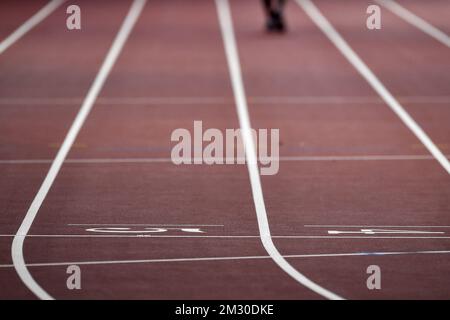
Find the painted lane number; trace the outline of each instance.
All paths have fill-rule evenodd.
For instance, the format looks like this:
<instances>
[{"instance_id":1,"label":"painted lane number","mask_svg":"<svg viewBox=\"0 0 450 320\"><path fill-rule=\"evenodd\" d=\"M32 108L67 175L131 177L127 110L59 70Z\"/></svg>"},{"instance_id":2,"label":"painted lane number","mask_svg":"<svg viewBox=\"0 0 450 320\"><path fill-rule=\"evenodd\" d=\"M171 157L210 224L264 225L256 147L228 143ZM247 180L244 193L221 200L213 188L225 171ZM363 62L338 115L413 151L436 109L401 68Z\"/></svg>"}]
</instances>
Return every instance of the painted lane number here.
<instances>
[{"instance_id":1,"label":"painted lane number","mask_svg":"<svg viewBox=\"0 0 450 320\"><path fill-rule=\"evenodd\" d=\"M329 229L328 234L334 234L332 235L341 234L363 234L367 235L382 234L443 234L446 232L434 231L429 231L407 230L400 230L378 229L361 229L358 231L344 231L330 230Z\"/></svg>"},{"instance_id":2,"label":"painted lane number","mask_svg":"<svg viewBox=\"0 0 450 320\"><path fill-rule=\"evenodd\" d=\"M204 233L204 231L199 228L173 227L168 228L164 227L146 227L138 229L134 229L129 227L98 227L94 228L90 228L85 230L89 232L106 233L110 233L133 234L139 234L160 233L164 233L172 230L190 233Z\"/></svg>"}]
</instances>

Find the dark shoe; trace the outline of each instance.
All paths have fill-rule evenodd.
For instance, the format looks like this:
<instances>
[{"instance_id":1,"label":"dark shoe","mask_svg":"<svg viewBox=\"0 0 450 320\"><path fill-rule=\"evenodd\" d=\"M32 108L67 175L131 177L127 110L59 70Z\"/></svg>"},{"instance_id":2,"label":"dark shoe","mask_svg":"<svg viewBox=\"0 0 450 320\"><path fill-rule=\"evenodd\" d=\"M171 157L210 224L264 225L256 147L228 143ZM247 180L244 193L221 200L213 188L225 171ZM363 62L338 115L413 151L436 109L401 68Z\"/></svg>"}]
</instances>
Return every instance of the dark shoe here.
<instances>
[{"instance_id":1,"label":"dark shoe","mask_svg":"<svg viewBox=\"0 0 450 320\"><path fill-rule=\"evenodd\" d=\"M266 26L266 30L270 32L276 31L277 29L277 22L275 18L274 18L272 14L267 18Z\"/></svg>"},{"instance_id":2,"label":"dark shoe","mask_svg":"<svg viewBox=\"0 0 450 320\"><path fill-rule=\"evenodd\" d=\"M285 30L285 25L283 17L280 11L278 11L272 10L268 19L266 26L267 31L272 32L284 32Z\"/></svg>"}]
</instances>

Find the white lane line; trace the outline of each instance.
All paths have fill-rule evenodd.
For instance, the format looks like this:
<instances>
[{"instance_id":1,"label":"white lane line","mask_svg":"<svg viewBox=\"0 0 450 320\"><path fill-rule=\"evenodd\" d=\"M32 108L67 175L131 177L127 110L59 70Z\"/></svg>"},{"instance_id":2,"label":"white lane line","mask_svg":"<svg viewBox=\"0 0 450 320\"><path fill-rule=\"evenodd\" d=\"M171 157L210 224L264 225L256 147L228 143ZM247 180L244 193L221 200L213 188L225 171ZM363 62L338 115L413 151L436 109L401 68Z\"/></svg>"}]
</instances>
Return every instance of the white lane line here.
<instances>
[{"instance_id":1,"label":"white lane line","mask_svg":"<svg viewBox=\"0 0 450 320\"><path fill-rule=\"evenodd\" d=\"M430 155L363 155L359 156L316 156L284 157L280 157L279 161L394 161L417 160L434 160L434 157Z\"/></svg>"},{"instance_id":2,"label":"white lane line","mask_svg":"<svg viewBox=\"0 0 450 320\"><path fill-rule=\"evenodd\" d=\"M399 161L422 160L434 160L435 158L430 155L363 155L359 156L295 156L279 157L278 161L289 161L293 162L300 161ZM98 164L131 163L172 163L172 158L89 158L83 159L67 159L63 162L66 164ZM0 160L0 165L17 164L49 164L54 161L51 159L13 159L11 160ZM271 160L264 158L258 158L258 160ZM235 160L241 160L243 159L236 158ZM449 154L446 158L450 158ZM209 158L203 158L207 160Z\"/></svg>"},{"instance_id":3,"label":"white lane line","mask_svg":"<svg viewBox=\"0 0 450 320\"><path fill-rule=\"evenodd\" d=\"M450 37L445 33L432 25L428 22L413 13L393 0L375 0L375 1L389 10L396 15L422 31L448 47L450 47Z\"/></svg>"},{"instance_id":4,"label":"white lane line","mask_svg":"<svg viewBox=\"0 0 450 320\"><path fill-rule=\"evenodd\" d=\"M67 0L52 0L36 13L31 17L10 35L7 38L0 42L0 55L5 52L5 51L22 37L33 28L41 22L57 9L60 5Z\"/></svg>"},{"instance_id":5,"label":"white lane line","mask_svg":"<svg viewBox=\"0 0 450 320\"><path fill-rule=\"evenodd\" d=\"M49 159L13 159L11 160L0 160L0 164L6 165L9 164L47 164L52 163L53 160Z\"/></svg>"},{"instance_id":6,"label":"white lane line","mask_svg":"<svg viewBox=\"0 0 450 320\"><path fill-rule=\"evenodd\" d=\"M342 227L357 228L372 228L370 227L377 228L450 228L450 226L443 225L441 226L434 225L430 226L414 225L404 226L406 225L304 225L304 227L326 228L338 228Z\"/></svg>"},{"instance_id":7,"label":"white lane line","mask_svg":"<svg viewBox=\"0 0 450 320\"><path fill-rule=\"evenodd\" d=\"M189 258L179 258L157 259L122 260L83 261L63 262L33 263L27 264L27 267L50 267L57 266L80 265L99 265L122 264L160 263L175 262L189 262L212 261L244 260L271 259L273 258L270 256L235 256L233 257L211 257ZM288 259L301 258L313 258L336 257L374 256L397 255L408 255L431 254L449 254L450 251L441 250L439 251L417 251L375 252L338 253L320 254L310 254L288 255L284 255L283 257ZM10 268L14 266L11 264L0 264L0 268Z\"/></svg>"},{"instance_id":8,"label":"white lane line","mask_svg":"<svg viewBox=\"0 0 450 320\"><path fill-rule=\"evenodd\" d=\"M134 0L132 5L96 77L72 125L47 174L26 215L13 241L11 251L14 266L19 276L25 285L40 299L53 299L48 293L41 288L33 278L27 269L24 259L23 252L24 235L27 235L30 228L65 159L94 103L117 59L137 20L147 0Z\"/></svg>"},{"instance_id":9,"label":"white lane line","mask_svg":"<svg viewBox=\"0 0 450 320\"><path fill-rule=\"evenodd\" d=\"M303 9L312 20L354 67L359 72L386 103L397 115L403 122L416 136L450 175L450 162L429 137L400 104L375 75L356 53L310 0L295 0Z\"/></svg>"},{"instance_id":10,"label":"white lane line","mask_svg":"<svg viewBox=\"0 0 450 320\"><path fill-rule=\"evenodd\" d=\"M5 234L0 234L0 237L14 237L37 238L195 238L228 239L260 238L260 235L203 235L199 236L187 235L168 235L134 234L130 235L120 234L29 234L25 235ZM271 238L284 239L450 239L450 237L440 236L328 236L306 235L286 235L282 236L272 235Z\"/></svg>"},{"instance_id":11,"label":"white lane line","mask_svg":"<svg viewBox=\"0 0 450 320\"><path fill-rule=\"evenodd\" d=\"M197 226L218 227L222 227L225 225L219 224L152 224L138 223L140 224L132 223L134 224L126 223L92 223L94 224L86 223L71 223L66 225L71 226Z\"/></svg>"},{"instance_id":12,"label":"white lane line","mask_svg":"<svg viewBox=\"0 0 450 320\"><path fill-rule=\"evenodd\" d=\"M338 105L353 104L384 104L384 102L379 96L282 96L278 97L262 96L260 97L249 97L248 100L250 104L277 104L281 106L285 104L289 105L292 104L321 104L325 105L334 104ZM397 99L405 103L414 104L450 104L450 96L398 96Z\"/></svg>"},{"instance_id":13,"label":"white lane line","mask_svg":"<svg viewBox=\"0 0 450 320\"><path fill-rule=\"evenodd\" d=\"M66 164L96 164L133 163L171 163L173 159L169 158L86 158L84 159L65 159L64 162ZM54 161L51 159L18 159L14 160L0 160L0 164L48 164Z\"/></svg>"},{"instance_id":14,"label":"white lane line","mask_svg":"<svg viewBox=\"0 0 450 320\"><path fill-rule=\"evenodd\" d=\"M236 42L234 34L232 19L228 0L216 0L216 4L227 61L239 120L246 157L251 186L261 240L266 251L278 266L298 282L308 288L320 295L329 299L342 299L341 297L315 283L306 277L289 264L278 251L272 240L264 200L258 169L255 145L252 137L251 128L245 92L241 74L241 70Z\"/></svg>"},{"instance_id":15,"label":"white lane line","mask_svg":"<svg viewBox=\"0 0 450 320\"><path fill-rule=\"evenodd\" d=\"M409 230L403 230L383 229L361 229L357 231L350 231L346 230L342 231L336 230L328 230L327 233L335 235L340 234L444 234L447 232L439 231L431 231Z\"/></svg>"},{"instance_id":16,"label":"white lane line","mask_svg":"<svg viewBox=\"0 0 450 320\"><path fill-rule=\"evenodd\" d=\"M276 96L255 96L246 98L250 104L276 104L281 106L286 105L299 104L332 105L359 104L384 104L385 102L377 96ZM225 104L232 104L234 100L224 97L142 97L137 98L129 97L99 97L96 102L96 105L113 105L126 106L135 105L139 106L152 105L173 105L177 106L181 105L222 106ZM82 104L83 98L6 98L4 97L0 99L0 105L29 106L39 105L58 106L63 106L67 105L72 106ZM398 96L397 100L404 103L415 104L427 104L427 106L435 104L443 104L450 105L450 96Z\"/></svg>"}]
</instances>

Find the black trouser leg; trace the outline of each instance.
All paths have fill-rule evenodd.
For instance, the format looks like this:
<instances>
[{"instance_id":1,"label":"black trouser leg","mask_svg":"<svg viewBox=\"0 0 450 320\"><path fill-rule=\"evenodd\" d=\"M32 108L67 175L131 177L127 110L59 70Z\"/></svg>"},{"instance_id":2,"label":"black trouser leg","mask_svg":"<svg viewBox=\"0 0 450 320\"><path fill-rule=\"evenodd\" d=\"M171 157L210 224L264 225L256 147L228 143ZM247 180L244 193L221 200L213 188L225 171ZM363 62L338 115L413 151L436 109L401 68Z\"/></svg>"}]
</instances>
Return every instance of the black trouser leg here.
<instances>
[{"instance_id":1,"label":"black trouser leg","mask_svg":"<svg viewBox=\"0 0 450 320\"><path fill-rule=\"evenodd\" d=\"M285 28L283 18L283 8L285 4L286 0L262 0L266 13L268 20L266 28L270 31L284 31Z\"/></svg>"},{"instance_id":2,"label":"black trouser leg","mask_svg":"<svg viewBox=\"0 0 450 320\"><path fill-rule=\"evenodd\" d=\"M262 0L264 5L265 10L267 15L269 15L271 11L272 7L272 0Z\"/></svg>"},{"instance_id":3,"label":"black trouser leg","mask_svg":"<svg viewBox=\"0 0 450 320\"><path fill-rule=\"evenodd\" d=\"M286 0L262 0L266 13L269 14L273 10L281 11L283 8L286 2Z\"/></svg>"},{"instance_id":4,"label":"black trouser leg","mask_svg":"<svg viewBox=\"0 0 450 320\"><path fill-rule=\"evenodd\" d=\"M281 11L282 10L286 2L286 0L279 0L277 1L278 3L278 7Z\"/></svg>"}]
</instances>

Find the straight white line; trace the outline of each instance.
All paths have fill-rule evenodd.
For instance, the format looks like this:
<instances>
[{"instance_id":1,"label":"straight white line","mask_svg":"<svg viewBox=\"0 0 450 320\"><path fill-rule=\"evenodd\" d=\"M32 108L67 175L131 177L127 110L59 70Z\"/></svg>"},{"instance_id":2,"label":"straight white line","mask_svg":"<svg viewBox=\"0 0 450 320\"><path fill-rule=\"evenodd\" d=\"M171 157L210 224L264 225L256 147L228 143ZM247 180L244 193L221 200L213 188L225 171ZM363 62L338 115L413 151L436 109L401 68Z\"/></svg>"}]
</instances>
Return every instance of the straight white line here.
<instances>
[{"instance_id":1,"label":"straight white line","mask_svg":"<svg viewBox=\"0 0 450 320\"><path fill-rule=\"evenodd\" d=\"M12 164L47 164L52 163L53 160L49 159L13 159L9 160L0 160L0 164L5 164L3 165Z\"/></svg>"},{"instance_id":2,"label":"straight white line","mask_svg":"<svg viewBox=\"0 0 450 320\"><path fill-rule=\"evenodd\" d=\"M327 233L330 234L336 235L337 234L444 234L447 232L439 231L432 231L410 230L402 230L382 229L360 229L362 230L354 231L350 231L346 230L344 231L332 230L328 230Z\"/></svg>"},{"instance_id":3,"label":"straight white line","mask_svg":"<svg viewBox=\"0 0 450 320\"><path fill-rule=\"evenodd\" d=\"M69 226L195 226L218 227L222 227L225 225L211 224L148 224L142 223L138 224L134 223L133 224L125 223L92 223L94 224L86 223L75 223L77 224L71 223L73 224L66 224Z\"/></svg>"},{"instance_id":4,"label":"straight white line","mask_svg":"<svg viewBox=\"0 0 450 320\"><path fill-rule=\"evenodd\" d=\"M4 98L0 98L0 105L24 106L45 105L79 105L84 100L81 98L11 98L13 97L8 98L2 97Z\"/></svg>"},{"instance_id":5,"label":"straight white line","mask_svg":"<svg viewBox=\"0 0 450 320\"><path fill-rule=\"evenodd\" d=\"M147 0L134 0L132 5L96 77L72 125L47 174L25 217L13 241L11 251L14 266L19 276L24 283L35 295L41 299L53 299L48 293L41 288L33 278L27 269L24 259L23 252L24 235L27 235L30 228L35 218L65 159L94 103L117 59Z\"/></svg>"},{"instance_id":6,"label":"straight white line","mask_svg":"<svg viewBox=\"0 0 450 320\"><path fill-rule=\"evenodd\" d=\"M435 158L430 155L363 155L359 156L295 156L279 157L278 161L289 161L293 162L298 161L398 161L421 160L434 160ZM66 164L103 164L126 163L172 163L172 158L86 158L84 159L67 159L63 162ZM0 165L17 164L49 164L54 161L51 159L12 159L10 160L0 160ZM271 160L264 158L258 158L258 160ZM240 160L242 159L236 158L232 160ZM449 154L446 158L450 158Z\"/></svg>"},{"instance_id":7,"label":"straight white line","mask_svg":"<svg viewBox=\"0 0 450 320\"><path fill-rule=\"evenodd\" d=\"M413 13L393 0L374 0L401 18L443 44L448 47L450 47L450 38L447 34L440 30L435 27L428 22Z\"/></svg>"},{"instance_id":8,"label":"straight white line","mask_svg":"<svg viewBox=\"0 0 450 320\"><path fill-rule=\"evenodd\" d=\"M52 0L36 13L31 17L10 35L7 38L0 42L0 55L5 52L5 51L22 37L33 28L41 22L59 7L63 3L67 0Z\"/></svg>"},{"instance_id":9,"label":"straight white line","mask_svg":"<svg viewBox=\"0 0 450 320\"><path fill-rule=\"evenodd\" d=\"M92 164L125 163L171 163L173 159L169 158L86 158L84 159L65 159L64 163L69 164ZM16 159L14 160L0 160L0 164L46 164L54 162L52 159Z\"/></svg>"},{"instance_id":10,"label":"straight white line","mask_svg":"<svg viewBox=\"0 0 450 320\"><path fill-rule=\"evenodd\" d=\"M216 0L216 4L228 65L241 131L247 161L247 165L258 223L259 230L263 246L270 256L279 267L301 284L320 295L329 299L343 299L337 295L313 282L298 271L287 262L279 252L272 241L264 200L258 169L255 145L252 137L251 128L245 92L241 75L241 71L239 59L228 0Z\"/></svg>"},{"instance_id":11,"label":"straight white line","mask_svg":"<svg viewBox=\"0 0 450 320\"><path fill-rule=\"evenodd\" d=\"M279 161L393 161L416 160L435 160L431 155L362 155L360 156L298 156L284 157L280 157Z\"/></svg>"},{"instance_id":12,"label":"straight white line","mask_svg":"<svg viewBox=\"0 0 450 320\"><path fill-rule=\"evenodd\" d=\"M321 104L325 105L330 104L335 104L339 105L348 104L384 104L383 100L377 96L303 96L282 96L278 97L262 96L260 97L249 97L248 100L250 104L278 104L281 106L284 104ZM415 104L450 104L450 96L398 96L398 100L406 103Z\"/></svg>"},{"instance_id":13,"label":"straight white line","mask_svg":"<svg viewBox=\"0 0 450 320\"><path fill-rule=\"evenodd\" d=\"M104 97L99 99L99 104L109 104L132 105L148 105L146 104L155 105L197 105L195 104L202 105L220 104L220 105L232 103L232 99L225 97L120 97L116 98L112 97Z\"/></svg>"},{"instance_id":14,"label":"straight white line","mask_svg":"<svg viewBox=\"0 0 450 320\"><path fill-rule=\"evenodd\" d=\"M403 122L416 136L450 175L450 162L423 130L405 110L362 60L354 51L317 8L310 0L295 0L336 47L365 79L399 117Z\"/></svg>"},{"instance_id":15,"label":"straight white line","mask_svg":"<svg viewBox=\"0 0 450 320\"><path fill-rule=\"evenodd\" d=\"M235 256L233 257L211 257L189 258L179 258L157 259L122 260L85 261L61 262L37 263L31 263L27 264L27 267L50 267L57 266L80 265L99 265L122 264L158 263L175 262L189 262L212 261L246 260L269 259L273 258L270 256ZM415 251L407 252L409 251L386 252L367 252L345 253L315 254L283 255L284 258L312 258L335 257L373 256L396 255L406 255L429 254L449 254L450 251L441 250L439 251ZM0 268L8 268L13 267L13 264L0 264Z\"/></svg>"},{"instance_id":16,"label":"straight white line","mask_svg":"<svg viewBox=\"0 0 450 320\"><path fill-rule=\"evenodd\" d=\"M231 239L254 238L260 238L260 235L203 235L199 236L189 235L168 235L134 234L131 235L121 234L46 234L20 235L8 234L0 234L0 237L14 237L39 238L204 238ZM289 235L281 236L273 235L270 237L280 239L450 239L450 237L436 236L335 236L299 235Z\"/></svg>"},{"instance_id":17,"label":"straight white line","mask_svg":"<svg viewBox=\"0 0 450 320\"><path fill-rule=\"evenodd\" d=\"M256 96L252 97L248 97L247 101L252 104L275 104L279 105L304 104L334 104L338 105L351 104L384 104L385 102L377 96L311 96ZM100 98L98 98L95 105L120 105L124 106L137 105L206 105L210 107L215 105L220 106L233 103L232 99L224 97L143 97L138 98L128 97L106 97ZM33 105L54 105L58 106L71 105L69 106L77 105L84 100L80 98L6 98L0 98L0 105L28 106ZM427 106L434 104L450 104L450 96L398 96L398 101L411 104L427 104Z\"/></svg>"},{"instance_id":18,"label":"straight white line","mask_svg":"<svg viewBox=\"0 0 450 320\"><path fill-rule=\"evenodd\" d=\"M397 226L393 225L304 225L304 227L328 228L332 227L333 228L345 227L354 228L383 228L450 228L450 226L445 226L447 225L441 226L435 226L437 225L431 226L424 226L416 225L412 226L398 225Z\"/></svg>"}]
</instances>

